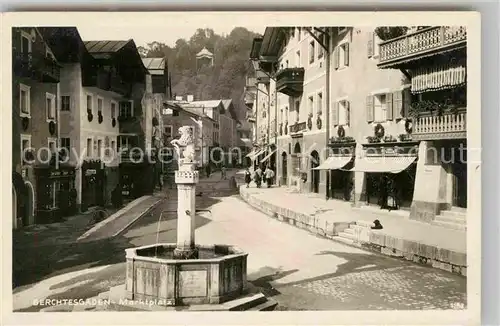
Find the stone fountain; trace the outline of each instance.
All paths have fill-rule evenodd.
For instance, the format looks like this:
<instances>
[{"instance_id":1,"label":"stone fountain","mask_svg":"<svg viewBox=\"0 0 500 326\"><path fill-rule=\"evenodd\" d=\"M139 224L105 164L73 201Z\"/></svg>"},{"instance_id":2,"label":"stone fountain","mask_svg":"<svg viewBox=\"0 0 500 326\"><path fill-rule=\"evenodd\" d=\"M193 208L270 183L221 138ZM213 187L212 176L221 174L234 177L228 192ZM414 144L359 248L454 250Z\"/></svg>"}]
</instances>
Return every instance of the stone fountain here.
<instances>
[{"instance_id":1,"label":"stone fountain","mask_svg":"<svg viewBox=\"0 0 500 326\"><path fill-rule=\"evenodd\" d=\"M195 221L196 217L195 192L199 177L196 166L193 138L190 127L184 126L179 129L181 135L180 139L171 141L176 148L179 166L174 176L178 191L177 226L177 243L161 243L126 249L126 285L112 288L107 296L113 310L160 310L177 309L181 307L191 310L273 310L277 302L268 299L261 293L249 290L247 286L247 253L232 245L197 245L195 241Z\"/></svg>"}]
</instances>

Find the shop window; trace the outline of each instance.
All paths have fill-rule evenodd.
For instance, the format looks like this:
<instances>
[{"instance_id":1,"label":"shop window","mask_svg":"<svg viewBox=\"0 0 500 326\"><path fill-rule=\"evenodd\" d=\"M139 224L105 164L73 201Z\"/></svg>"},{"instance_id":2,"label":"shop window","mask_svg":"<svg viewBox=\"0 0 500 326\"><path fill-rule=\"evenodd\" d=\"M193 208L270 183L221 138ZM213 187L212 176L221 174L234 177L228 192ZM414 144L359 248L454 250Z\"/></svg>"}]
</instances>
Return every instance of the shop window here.
<instances>
[{"instance_id":1,"label":"shop window","mask_svg":"<svg viewBox=\"0 0 500 326\"><path fill-rule=\"evenodd\" d=\"M61 96L61 111L70 111L71 101L71 100L70 96L64 95L65 96Z\"/></svg>"},{"instance_id":2,"label":"shop window","mask_svg":"<svg viewBox=\"0 0 500 326\"><path fill-rule=\"evenodd\" d=\"M30 87L26 85L22 84L19 84L20 91L19 94L20 115L22 117L30 117L30 111L31 113L30 106Z\"/></svg>"}]
</instances>

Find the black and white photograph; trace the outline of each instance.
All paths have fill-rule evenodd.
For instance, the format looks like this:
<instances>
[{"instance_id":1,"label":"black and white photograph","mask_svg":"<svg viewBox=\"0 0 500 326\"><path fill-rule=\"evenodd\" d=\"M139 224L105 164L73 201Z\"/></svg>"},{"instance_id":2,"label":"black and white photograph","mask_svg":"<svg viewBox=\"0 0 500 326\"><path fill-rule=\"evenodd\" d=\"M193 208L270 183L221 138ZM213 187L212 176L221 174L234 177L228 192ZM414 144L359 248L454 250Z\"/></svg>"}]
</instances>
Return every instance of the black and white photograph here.
<instances>
[{"instance_id":1,"label":"black and white photograph","mask_svg":"<svg viewBox=\"0 0 500 326\"><path fill-rule=\"evenodd\" d=\"M16 13L3 23L4 45L4 112L3 140L8 148L2 168L11 174L11 199L4 189L4 261L3 286L10 294L12 307L4 306L12 324L24 317L24 323L76 321L105 319L110 324L131 319L138 312L155 312L155 319L182 322L192 312L203 313L205 324L215 312L224 313L236 323L263 323L286 313L288 322L314 322L315 314L330 312L325 322L337 324L346 319L359 324L370 323L369 314L407 312L406 322L437 323L430 313L456 323L478 321L481 262L481 167L479 15L472 13L331 13L184 12L158 13L41 13ZM254 313L249 320L230 312ZM377 315L380 322L399 319Z\"/></svg>"}]
</instances>

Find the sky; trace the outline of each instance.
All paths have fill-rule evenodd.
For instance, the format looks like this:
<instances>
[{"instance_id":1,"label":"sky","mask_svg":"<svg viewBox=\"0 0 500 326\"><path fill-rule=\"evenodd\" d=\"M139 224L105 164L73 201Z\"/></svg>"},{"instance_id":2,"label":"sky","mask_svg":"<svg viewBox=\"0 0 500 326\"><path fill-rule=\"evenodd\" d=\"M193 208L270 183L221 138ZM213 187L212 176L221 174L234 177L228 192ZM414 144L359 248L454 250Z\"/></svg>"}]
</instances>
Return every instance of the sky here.
<instances>
[{"instance_id":1,"label":"sky","mask_svg":"<svg viewBox=\"0 0 500 326\"><path fill-rule=\"evenodd\" d=\"M195 33L198 28L212 28L218 35L228 34L236 27L244 27L251 31L263 34L266 26L246 26L242 25L238 26L218 26L214 27L206 26L195 26L187 22L183 25L179 23L175 28L175 31L167 31L163 28L159 28L152 26L125 25L117 26L109 26L105 29L97 28L91 24L77 26L79 33L84 41L97 40L127 40L132 38L135 42L137 46L144 46L154 41L164 43L170 46L174 46L177 39L181 38L188 39Z\"/></svg>"}]
</instances>

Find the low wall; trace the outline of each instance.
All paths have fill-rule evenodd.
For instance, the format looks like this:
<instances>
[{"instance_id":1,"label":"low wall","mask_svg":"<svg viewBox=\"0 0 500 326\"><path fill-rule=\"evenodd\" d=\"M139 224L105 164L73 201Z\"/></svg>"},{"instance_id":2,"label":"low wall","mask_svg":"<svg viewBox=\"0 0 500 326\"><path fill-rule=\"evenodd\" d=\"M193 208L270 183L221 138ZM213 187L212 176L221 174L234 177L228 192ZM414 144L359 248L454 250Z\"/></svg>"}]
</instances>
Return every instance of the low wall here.
<instances>
[{"instance_id":1,"label":"low wall","mask_svg":"<svg viewBox=\"0 0 500 326\"><path fill-rule=\"evenodd\" d=\"M240 197L247 203L255 209L269 216L306 230L315 234L334 240L341 241L338 234L348 228L354 229L354 238L352 244L344 244L353 246L389 256L403 259L466 276L467 266L466 253L462 253L395 237L384 233L378 230L370 230L371 223L363 221L349 221L332 223L306 213L295 212L285 207L281 207L259 198L240 188Z\"/></svg>"}]
</instances>

